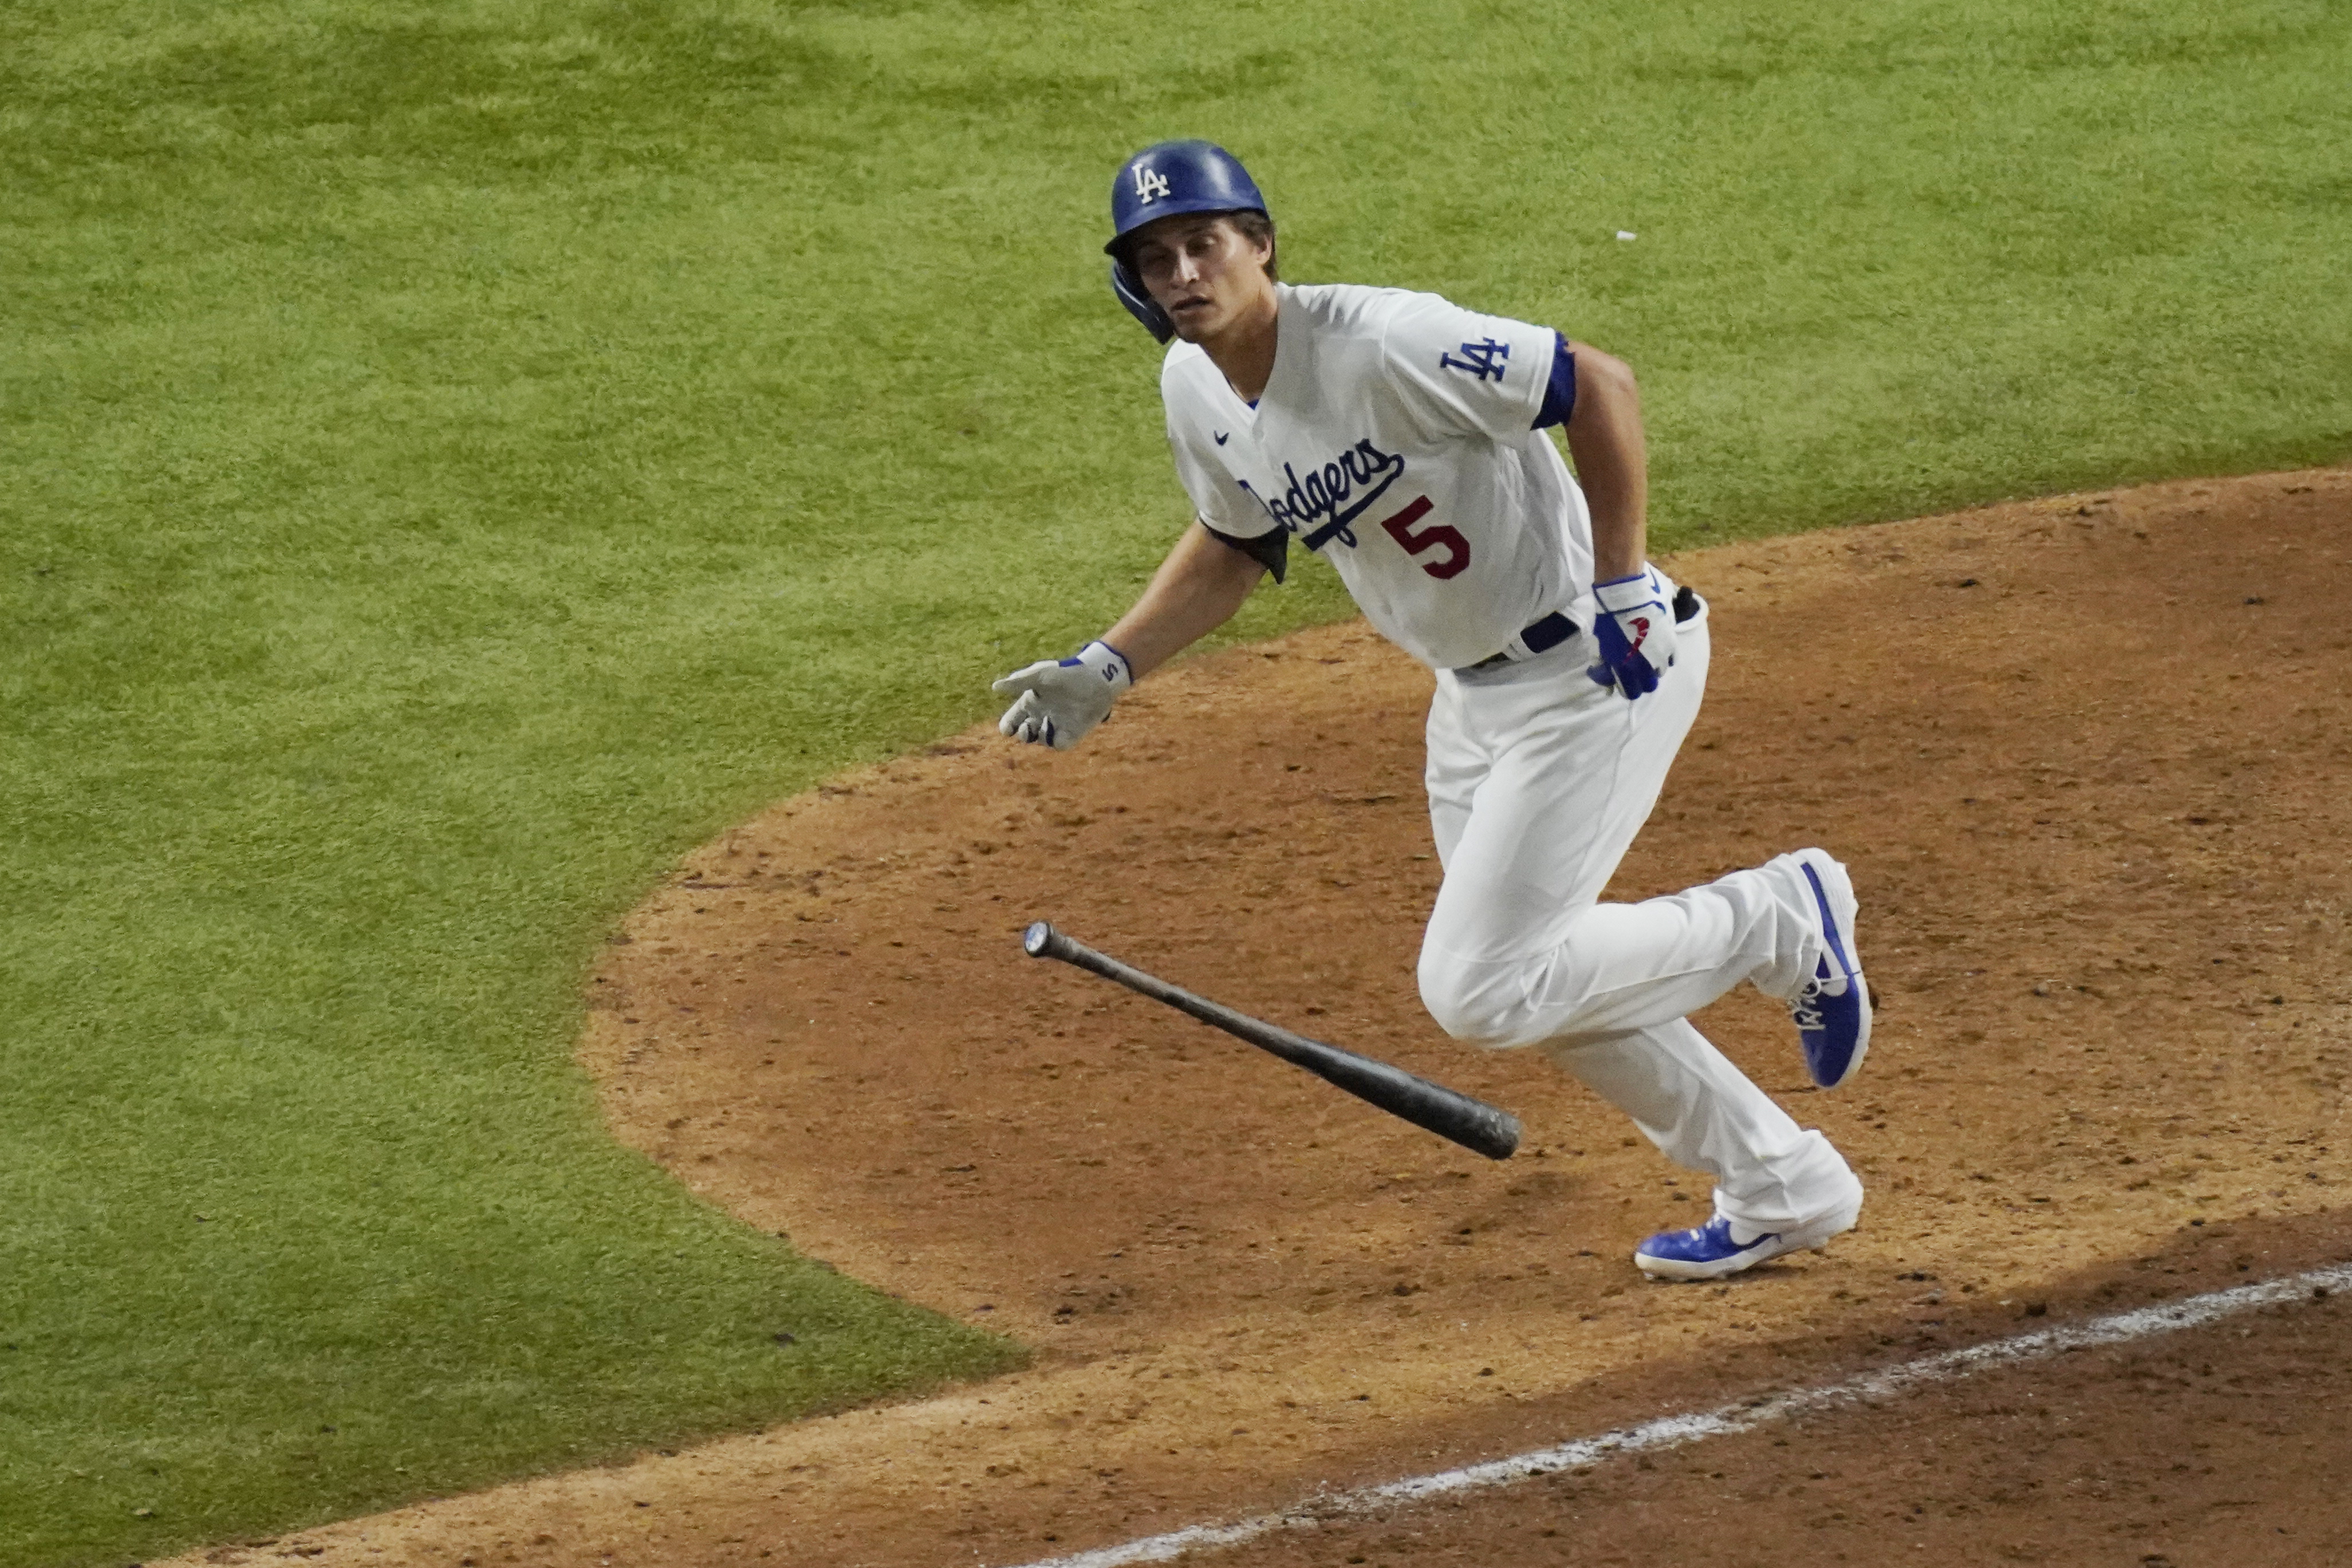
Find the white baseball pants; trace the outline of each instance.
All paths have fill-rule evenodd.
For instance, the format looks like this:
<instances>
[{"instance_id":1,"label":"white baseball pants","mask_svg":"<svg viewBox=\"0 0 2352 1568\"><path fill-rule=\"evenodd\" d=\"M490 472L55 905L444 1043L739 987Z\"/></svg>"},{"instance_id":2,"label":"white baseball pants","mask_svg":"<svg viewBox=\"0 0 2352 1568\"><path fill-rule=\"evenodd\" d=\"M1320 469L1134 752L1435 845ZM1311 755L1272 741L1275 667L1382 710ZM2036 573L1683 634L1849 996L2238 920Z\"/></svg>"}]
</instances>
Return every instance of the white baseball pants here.
<instances>
[{"instance_id":1,"label":"white baseball pants","mask_svg":"<svg viewBox=\"0 0 2352 1568\"><path fill-rule=\"evenodd\" d=\"M1433 1017L1454 1037L1494 1048L1533 1045L1627 1114L1670 1160L1714 1176L1716 1206L1748 1232L1790 1230L1859 1203L1861 1184L1823 1135L1801 1127L1706 1040L1685 1017L1745 980L1774 996L1792 995L1813 969L1821 941L1802 874L1785 858L1675 895L1632 904L1599 904L1598 898L1649 814L1701 703L1710 649L1705 609L1679 627L1677 658L1654 691L1633 701L1589 679L1590 637L1487 672L1440 671L1427 728L1426 786L1444 879L1419 959L1420 991Z\"/></svg>"}]
</instances>

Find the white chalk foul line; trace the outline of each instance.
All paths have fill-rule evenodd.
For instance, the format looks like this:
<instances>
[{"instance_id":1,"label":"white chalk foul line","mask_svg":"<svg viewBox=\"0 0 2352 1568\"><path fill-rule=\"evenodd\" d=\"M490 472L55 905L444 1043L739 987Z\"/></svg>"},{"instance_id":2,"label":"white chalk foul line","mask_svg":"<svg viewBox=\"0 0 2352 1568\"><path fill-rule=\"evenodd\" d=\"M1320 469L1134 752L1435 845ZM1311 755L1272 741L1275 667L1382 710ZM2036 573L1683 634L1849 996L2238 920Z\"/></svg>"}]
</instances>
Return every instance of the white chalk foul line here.
<instances>
[{"instance_id":1,"label":"white chalk foul line","mask_svg":"<svg viewBox=\"0 0 2352 1568\"><path fill-rule=\"evenodd\" d=\"M1296 1508L1225 1523L1200 1525L1115 1545L1024 1564L1020 1568L1123 1568L1127 1564L1166 1562L1190 1552L1240 1544L1278 1531L1313 1527L1404 1503L1509 1484L1623 1455L1672 1448L1709 1437L1730 1436L1812 1411L1884 1397L2079 1349L2126 1342L2210 1324L2247 1310L2322 1291L2352 1289L2352 1264L2345 1264L1943 1352L1820 1388L1760 1395L1707 1412L1686 1413L1509 1458L1318 1498Z\"/></svg>"}]
</instances>

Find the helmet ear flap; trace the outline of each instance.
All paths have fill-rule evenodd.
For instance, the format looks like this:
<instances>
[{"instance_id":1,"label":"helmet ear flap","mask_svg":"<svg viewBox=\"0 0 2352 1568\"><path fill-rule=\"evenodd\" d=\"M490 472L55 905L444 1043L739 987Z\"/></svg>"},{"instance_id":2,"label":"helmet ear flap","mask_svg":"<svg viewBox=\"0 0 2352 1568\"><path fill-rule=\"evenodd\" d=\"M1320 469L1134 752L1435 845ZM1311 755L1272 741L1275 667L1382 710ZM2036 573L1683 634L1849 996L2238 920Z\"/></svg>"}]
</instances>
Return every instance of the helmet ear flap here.
<instances>
[{"instance_id":1,"label":"helmet ear flap","mask_svg":"<svg viewBox=\"0 0 2352 1568\"><path fill-rule=\"evenodd\" d=\"M1110 268L1110 282L1114 292L1121 304L1164 345L1175 335L1172 321L1165 310L1150 294L1130 265L1122 258L1113 258Z\"/></svg>"}]
</instances>

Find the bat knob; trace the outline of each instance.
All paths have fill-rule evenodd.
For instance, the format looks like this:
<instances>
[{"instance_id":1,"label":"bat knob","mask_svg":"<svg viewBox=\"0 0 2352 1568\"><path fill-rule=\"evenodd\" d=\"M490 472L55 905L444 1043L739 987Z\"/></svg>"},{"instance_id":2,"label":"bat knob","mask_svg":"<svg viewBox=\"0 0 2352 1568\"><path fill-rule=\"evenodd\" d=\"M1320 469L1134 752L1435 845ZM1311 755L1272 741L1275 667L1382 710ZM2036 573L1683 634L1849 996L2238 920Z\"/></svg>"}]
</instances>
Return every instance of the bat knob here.
<instances>
[{"instance_id":1,"label":"bat knob","mask_svg":"<svg viewBox=\"0 0 2352 1568\"><path fill-rule=\"evenodd\" d=\"M1024 951L1031 957L1045 957L1055 932L1049 922L1039 921L1032 923L1025 929L1023 939Z\"/></svg>"}]
</instances>

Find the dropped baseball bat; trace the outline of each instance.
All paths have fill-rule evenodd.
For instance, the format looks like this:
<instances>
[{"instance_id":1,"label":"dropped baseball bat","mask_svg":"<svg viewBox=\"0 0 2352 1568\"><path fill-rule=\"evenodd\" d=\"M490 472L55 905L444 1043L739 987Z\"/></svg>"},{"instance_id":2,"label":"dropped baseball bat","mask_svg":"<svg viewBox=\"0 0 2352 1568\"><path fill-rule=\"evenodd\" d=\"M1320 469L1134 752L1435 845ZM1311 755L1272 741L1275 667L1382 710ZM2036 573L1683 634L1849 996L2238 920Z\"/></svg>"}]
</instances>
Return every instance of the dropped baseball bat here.
<instances>
[{"instance_id":1,"label":"dropped baseball bat","mask_svg":"<svg viewBox=\"0 0 2352 1568\"><path fill-rule=\"evenodd\" d=\"M1029 924L1024 935L1024 949L1031 957L1057 959L1120 984L1245 1040L1398 1117L1493 1160L1507 1160L1517 1147L1521 1130L1517 1119L1508 1112L1389 1064L1287 1031L1225 1006L1125 964L1056 931L1047 921Z\"/></svg>"}]
</instances>

